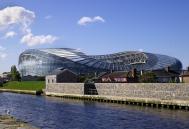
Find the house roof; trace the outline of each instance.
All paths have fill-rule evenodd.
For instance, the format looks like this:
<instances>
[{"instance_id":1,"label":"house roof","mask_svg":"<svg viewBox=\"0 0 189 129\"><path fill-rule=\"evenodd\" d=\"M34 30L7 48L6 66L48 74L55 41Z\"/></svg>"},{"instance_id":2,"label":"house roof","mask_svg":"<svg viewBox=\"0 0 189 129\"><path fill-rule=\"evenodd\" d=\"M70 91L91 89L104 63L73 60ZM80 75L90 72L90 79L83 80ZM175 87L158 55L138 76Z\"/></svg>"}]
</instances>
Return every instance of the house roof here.
<instances>
[{"instance_id":1,"label":"house roof","mask_svg":"<svg viewBox=\"0 0 189 129\"><path fill-rule=\"evenodd\" d=\"M155 70L151 71L157 76L155 77L174 77L179 76L179 74L175 72L170 70L171 71L161 70Z\"/></svg>"},{"instance_id":2,"label":"house roof","mask_svg":"<svg viewBox=\"0 0 189 129\"><path fill-rule=\"evenodd\" d=\"M189 71L187 70L186 70L182 72L181 76L189 76Z\"/></svg>"},{"instance_id":3,"label":"house roof","mask_svg":"<svg viewBox=\"0 0 189 129\"><path fill-rule=\"evenodd\" d=\"M50 75L57 75L61 74L65 72L69 72L73 74L78 75L72 71L68 69L62 68L58 68L54 70Z\"/></svg>"},{"instance_id":4,"label":"house roof","mask_svg":"<svg viewBox=\"0 0 189 129\"><path fill-rule=\"evenodd\" d=\"M100 76L103 78L107 78L108 77L113 78L120 77L118 78L127 77L131 77L131 72L119 71L117 72L115 72L103 75L104 76Z\"/></svg>"}]
</instances>

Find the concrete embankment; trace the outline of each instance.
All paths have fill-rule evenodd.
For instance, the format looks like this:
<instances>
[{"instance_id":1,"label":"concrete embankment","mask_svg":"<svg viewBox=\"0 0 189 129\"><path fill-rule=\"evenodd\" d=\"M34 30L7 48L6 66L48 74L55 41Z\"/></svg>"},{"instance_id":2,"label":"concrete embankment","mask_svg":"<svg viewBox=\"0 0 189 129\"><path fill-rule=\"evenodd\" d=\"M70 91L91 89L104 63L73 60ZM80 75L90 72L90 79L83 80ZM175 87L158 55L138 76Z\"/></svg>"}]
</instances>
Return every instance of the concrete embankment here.
<instances>
[{"instance_id":1,"label":"concrete embankment","mask_svg":"<svg viewBox=\"0 0 189 129\"><path fill-rule=\"evenodd\" d=\"M49 96L54 96L74 99L78 99L94 101L105 102L114 103L127 104L131 104L143 106L158 107L164 108L179 109L184 109L188 110L189 108L189 84L182 83L178 84L179 83L161 83L163 84L157 83L97 83L93 86L89 85L85 85L82 83L56 83L52 84L47 84L46 87L45 93Z\"/></svg>"},{"instance_id":2,"label":"concrete embankment","mask_svg":"<svg viewBox=\"0 0 189 129\"><path fill-rule=\"evenodd\" d=\"M9 92L14 93L27 94L35 95L39 95L42 94L38 91L27 90L23 90L9 89L0 89L0 92Z\"/></svg>"},{"instance_id":3,"label":"concrete embankment","mask_svg":"<svg viewBox=\"0 0 189 129\"><path fill-rule=\"evenodd\" d=\"M32 126L26 123L19 120L17 120L14 118L10 116L0 116L0 129L39 129L37 128Z\"/></svg>"}]
</instances>

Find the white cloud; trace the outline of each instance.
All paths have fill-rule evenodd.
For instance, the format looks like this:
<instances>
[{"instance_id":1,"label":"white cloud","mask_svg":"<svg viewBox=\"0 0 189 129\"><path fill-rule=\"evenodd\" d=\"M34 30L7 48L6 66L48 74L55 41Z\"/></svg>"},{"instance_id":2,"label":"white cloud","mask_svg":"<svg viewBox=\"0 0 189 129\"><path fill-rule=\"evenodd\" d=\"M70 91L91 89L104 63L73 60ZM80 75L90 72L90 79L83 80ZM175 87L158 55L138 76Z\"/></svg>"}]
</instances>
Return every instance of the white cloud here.
<instances>
[{"instance_id":1,"label":"white cloud","mask_svg":"<svg viewBox=\"0 0 189 129\"><path fill-rule=\"evenodd\" d=\"M22 37L20 41L23 43L27 44L29 46L34 46L40 44L52 43L57 40L57 38L56 36L48 35L37 35L37 36L32 34L32 31L30 27L31 23L35 20L35 16L36 17L34 12L26 9L23 7L18 6L15 6L11 7L7 7L1 10L0 11L0 29L3 28L9 28L10 30L10 27L13 28L16 26L19 26L17 27L21 28L23 37ZM10 31L5 34L4 38L9 38L14 36L17 34L13 31ZM52 17L52 16L48 15L50 16L45 17L48 19Z\"/></svg>"},{"instance_id":2,"label":"white cloud","mask_svg":"<svg viewBox=\"0 0 189 129\"><path fill-rule=\"evenodd\" d=\"M21 25L23 31L26 32L30 31L30 28L29 27L31 23L32 23L35 18L35 13L22 7L16 6L12 6L14 7L7 7L1 10L0 11L0 29L1 27L3 28L8 27L12 25Z\"/></svg>"},{"instance_id":3,"label":"white cloud","mask_svg":"<svg viewBox=\"0 0 189 129\"><path fill-rule=\"evenodd\" d=\"M5 38L11 38L17 35L17 33L13 31L10 31L6 33L4 37Z\"/></svg>"},{"instance_id":4,"label":"white cloud","mask_svg":"<svg viewBox=\"0 0 189 129\"><path fill-rule=\"evenodd\" d=\"M7 49L1 46L0 47L0 51L3 51Z\"/></svg>"},{"instance_id":5,"label":"white cloud","mask_svg":"<svg viewBox=\"0 0 189 129\"><path fill-rule=\"evenodd\" d=\"M46 17L45 15L45 19L47 19L47 20L52 18L52 16L51 15L47 15Z\"/></svg>"},{"instance_id":6,"label":"white cloud","mask_svg":"<svg viewBox=\"0 0 189 129\"><path fill-rule=\"evenodd\" d=\"M105 21L102 17L98 16L97 16L93 18L94 22L99 22L97 21L101 22L105 22Z\"/></svg>"},{"instance_id":7,"label":"white cloud","mask_svg":"<svg viewBox=\"0 0 189 129\"><path fill-rule=\"evenodd\" d=\"M85 16L79 19L81 20L78 21L78 25L80 25L84 26L90 23L101 22L102 22L102 23L106 21L101 17L99 16L92 17L94 18L90 17L85 17Z\"/></svg>"},{"instance_id":8,"label":"white cloud","mask_svg":"<svg viewBox=\"0 0 189 129\"><path fill-rule=\"evenodd\" d=\"M0 51L0 59L4 59L8 56L7 55L6 53L1 53Z\"/></svg>"},{"instance_id":9,"label":"white cloud","mask_svg":"<svg viewBox=\"0 0 189 129\"><path fill-rule=\"evenodd\" d=\"M21 40L21 43L24 43L31 47L32 46L46 44L50 44L57 40L58 38L56 36L48 35L36 35L36 36L31 33L27 33L29 34L24 35Z\"/></svg>"},{"instance_id":10,"label":"white cloud","mask_svg":"<svg viewBox=\"0 0 189 129\"><path fill-rule=\"evenodd\" d=\"M78 22L79 25L85 25L92 22L93 21L92 18L88 17L82 17Z\"/></svg>"}]
</instances>

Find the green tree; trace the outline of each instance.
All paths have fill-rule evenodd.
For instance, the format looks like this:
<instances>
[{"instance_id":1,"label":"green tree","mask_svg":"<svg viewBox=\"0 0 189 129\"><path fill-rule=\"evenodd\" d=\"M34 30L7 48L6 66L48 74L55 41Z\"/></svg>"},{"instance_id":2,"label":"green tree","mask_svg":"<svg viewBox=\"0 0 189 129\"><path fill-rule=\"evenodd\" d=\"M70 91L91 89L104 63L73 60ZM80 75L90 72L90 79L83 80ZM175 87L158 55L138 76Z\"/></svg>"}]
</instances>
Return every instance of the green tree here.
<instances>
[{"instance_id":1,"label":"green tree","mask_svg":"<svg viewBox=\"0 0 189 129\"><path fill-rule=\"evenodd\" d=\"M21 79L20 74L17 69L15 65L14 64L11 68L11 80L14 81L20 81Z\"/></svg>"},{"instance_id":2,"label":"green tree","mask_svg":"<svg viewBox=\"0 0 189 129\"><path fill-rule=\"evenodd\" d=\"M152 72L144 72L146 73L142 73L144 74L140 76L140 82L143 83L155 83L156 81L156 75Z\"/></svg>"}]
</instances>

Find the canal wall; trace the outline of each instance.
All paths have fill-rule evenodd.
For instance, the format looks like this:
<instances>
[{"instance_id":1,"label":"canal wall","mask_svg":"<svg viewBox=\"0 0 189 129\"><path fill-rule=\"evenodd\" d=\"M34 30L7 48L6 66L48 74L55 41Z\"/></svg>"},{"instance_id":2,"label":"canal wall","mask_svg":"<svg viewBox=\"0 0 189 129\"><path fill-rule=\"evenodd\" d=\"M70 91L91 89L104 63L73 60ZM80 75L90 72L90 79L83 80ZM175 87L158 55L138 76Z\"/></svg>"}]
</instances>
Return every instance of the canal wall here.
<instances>
[{"instance_id":1,"label":"canal wall","mask_svg":"<svg viewBox=\"0 0 189 129\"><path fill-rule=\"evenodd\" d=\"M189 84L173 83L107 83L109 84L103 83L97 83L96 85L95 83L96 90L97 88L98 95L107 96L113 96L128 97L147 98L152 98L164 100L172 100L176 99L181 100L189 100Z\"/></svg>"},{"instance_id":2,"label":"canal wall","mask_svg":"<svg viewBox=\"0 0 189 129\"><path fill-rule=\"evenodd\" d=\"M95 83L95 85L91 87L91 86L84 85L83 83L58 83L56 84L48 84L47 83L45 93L46 91L46 95L54 96L71 97L75 97L91 99L100 99L103 101L121 101L121 103L127 102L132 103L141 103L153 105L154 104L159 105L178 106L182 106L189 107L189 84L187 83Z\"/></svg>"},{"instance_id":3,"label":"canal wall","mask_svg":"<svg viewBox=\"0 0 189 129\"><path fill-rule=\"evenodd\" d=\"M84 83L48 83L50 84L46 84L46 86L45 93L48 94L62 95L61 94L63 95L68 94L72 95L70 94L77 95L84 95Z\"/></svg>"},{"instance_id":4,"label":"canal wall","mask_svg":"<svg viewBox=\"0 0 189 129\"><path fill-rule=\"evenodd\" d=\"M9 92L13 93L26 94L37 95L39 95L42 94L37 91L27 90L23 90L9 89L0 89L0 92Z\"/></svg>"}]
</instances>

